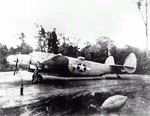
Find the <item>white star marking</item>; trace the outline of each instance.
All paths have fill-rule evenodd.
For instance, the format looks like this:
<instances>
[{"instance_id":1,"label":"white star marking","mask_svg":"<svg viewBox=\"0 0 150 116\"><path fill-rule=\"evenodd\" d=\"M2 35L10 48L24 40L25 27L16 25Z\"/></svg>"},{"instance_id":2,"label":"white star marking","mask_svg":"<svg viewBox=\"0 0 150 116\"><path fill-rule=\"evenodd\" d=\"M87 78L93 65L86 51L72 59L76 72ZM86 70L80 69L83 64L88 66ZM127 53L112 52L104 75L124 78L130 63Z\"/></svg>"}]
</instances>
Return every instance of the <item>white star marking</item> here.
<instances>
[{"instance_id":1,"label":"white star marking","mask_svg":"<svg viewBox=\"0 0 150 116\"><path fill-rule=\"evenodd\" d=\"M85 71L86 67L83 63L78 65L79 69L79 71L83 71L81 72Z\"/></svg>"},{"instance_id":2,"label":"white star marking","mask_svg":"<svg viewBox=\"0 0 150 116\"><path fill-rule=\"evenodd\" d=\"M46 65L43 67L46 69L48 69L48 66Z\"/></svg>"},{"instance_id":3,"label":"white star marking","mask_svg":"<svg viewBox=\"0 0 150 116\"><path fill-rule=\"evenodd\" d=\"M91 68L86 66L82 63L82 65L81 67L81 63L77 65L78 64L75 64L71 65L74 66L72 67L82 72L86 70L92 71L91 70Z\"/></svg>"}]
</instances>

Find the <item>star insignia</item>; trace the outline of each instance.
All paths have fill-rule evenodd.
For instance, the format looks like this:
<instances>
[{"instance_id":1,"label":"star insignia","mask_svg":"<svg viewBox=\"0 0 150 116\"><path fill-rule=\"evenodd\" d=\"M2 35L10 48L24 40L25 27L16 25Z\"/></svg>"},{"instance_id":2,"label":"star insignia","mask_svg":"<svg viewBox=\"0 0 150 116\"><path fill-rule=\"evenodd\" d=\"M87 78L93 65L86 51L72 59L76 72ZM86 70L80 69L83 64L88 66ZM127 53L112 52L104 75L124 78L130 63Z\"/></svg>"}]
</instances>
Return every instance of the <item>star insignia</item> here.
<instances>
[{"instance_id":1,"label":"star insignia","mask_svg":"<svg viewBox=\"0 0 150 116\"><path fill-rule=\"evenodd\" d=\"M48 65L44 65L44 68L47 69L48 69Z\"/></svg>"},{"instance_id":2,"label":"star insignia","mask_svg":"<svg viewBox=\"0 0 150 116\"><path fill-rule=\"evenodd\" d=\"M77 65L77 69L81 72L84 72L86 69L86 65L82 63L81 63Z\"/></svg>"}]
</instances>

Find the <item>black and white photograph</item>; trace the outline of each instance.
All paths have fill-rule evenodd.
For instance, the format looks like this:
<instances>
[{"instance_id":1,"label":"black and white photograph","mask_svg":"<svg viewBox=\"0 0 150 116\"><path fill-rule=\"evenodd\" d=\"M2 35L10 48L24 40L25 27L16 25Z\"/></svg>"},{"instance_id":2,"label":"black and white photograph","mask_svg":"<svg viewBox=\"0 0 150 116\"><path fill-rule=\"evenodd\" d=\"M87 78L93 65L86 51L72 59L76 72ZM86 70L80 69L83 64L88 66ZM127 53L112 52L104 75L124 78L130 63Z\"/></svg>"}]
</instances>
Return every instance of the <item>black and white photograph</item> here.
<instances>
[{"instance_id":1,"label":"black and white photograph","mask_svg":"<svg viewBox=\"0 0 150 116\"><path fill-rule=\"evenodd\" d=\"M0 2L0 88L0 116L150 116L150 0L6 0Z\"/></svg>"}]
</instances>

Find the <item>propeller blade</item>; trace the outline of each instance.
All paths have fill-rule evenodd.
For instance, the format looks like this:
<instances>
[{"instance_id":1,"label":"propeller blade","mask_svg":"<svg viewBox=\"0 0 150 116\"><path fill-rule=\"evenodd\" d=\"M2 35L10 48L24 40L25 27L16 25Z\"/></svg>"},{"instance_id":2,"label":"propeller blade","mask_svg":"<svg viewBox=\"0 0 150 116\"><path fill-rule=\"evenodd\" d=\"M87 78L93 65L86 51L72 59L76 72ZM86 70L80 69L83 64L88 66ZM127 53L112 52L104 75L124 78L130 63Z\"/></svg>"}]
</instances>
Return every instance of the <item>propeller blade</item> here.
<instances>
[{"instance_id":1,"label":"propeller blade","mask_svg":"<svg viewBox=\"0 0 150 116\"><path fill-rule=\"evenodd\" d=\"M27 68L30 69L30 66L32 62L30 58Z\"/></svg>"},{"instance_id":2,"label":"propeller blade","mask_svg":"<svg viewBox=\"0 0 150 116\"><path fill-rule=\"evenodd\" d=\"M37 67L41 67L41 64L38 60L37 63Z\"/></svg>"},{"instance_id":3,"label":"propeller blade","mask_svg":"<svg viewBox=\"0 0 150 116\"><path fill-rule=\"evenodd\" d=\"M19 61L17 56L15 63L16 61L14 72L13 76L14 75L18 72L18 63Z\"/></svg>"}]
</instances>

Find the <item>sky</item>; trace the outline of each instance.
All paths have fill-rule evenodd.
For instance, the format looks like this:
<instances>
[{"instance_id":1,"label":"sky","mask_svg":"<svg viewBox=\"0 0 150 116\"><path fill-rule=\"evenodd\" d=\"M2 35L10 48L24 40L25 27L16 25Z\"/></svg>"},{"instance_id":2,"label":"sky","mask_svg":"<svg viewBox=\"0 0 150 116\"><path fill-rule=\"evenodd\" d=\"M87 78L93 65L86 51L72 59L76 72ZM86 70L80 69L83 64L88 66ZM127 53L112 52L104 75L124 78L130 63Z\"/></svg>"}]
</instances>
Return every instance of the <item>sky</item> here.
<instances>
[{"instance_id":1,"label":"sky","mask_svg":"<svg viewBox=\"0 0 150 116\"><path fill-rule=\"evenodd\" d=\"M4 0L6 1L1 1L0 6L0 12L1 16L0 23L0 43L5 44L9 46L15 46L21 42L17 38L21 32L25 33L27 43L34 47L36 46L36 40L34 37L37 33L36 24L41 25L48 31L52 31L53 28L56 28L56 33L63 33L64 36L74 38L80 39L80 45L88 41L93 44L99 37L106 36L115 41L115 42L118 47L122 47L126 44L145 49L146 44L145 27L140 13L137 6L137 0ZM144 6L140 7L144 16L145 15Z\"/></svg>"}]
</instances>

